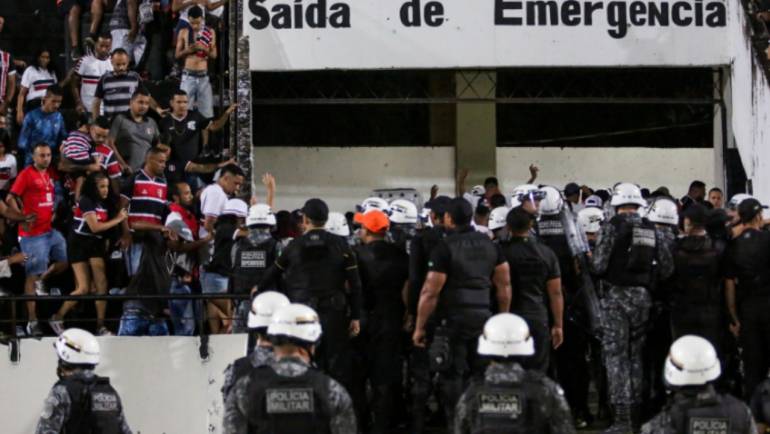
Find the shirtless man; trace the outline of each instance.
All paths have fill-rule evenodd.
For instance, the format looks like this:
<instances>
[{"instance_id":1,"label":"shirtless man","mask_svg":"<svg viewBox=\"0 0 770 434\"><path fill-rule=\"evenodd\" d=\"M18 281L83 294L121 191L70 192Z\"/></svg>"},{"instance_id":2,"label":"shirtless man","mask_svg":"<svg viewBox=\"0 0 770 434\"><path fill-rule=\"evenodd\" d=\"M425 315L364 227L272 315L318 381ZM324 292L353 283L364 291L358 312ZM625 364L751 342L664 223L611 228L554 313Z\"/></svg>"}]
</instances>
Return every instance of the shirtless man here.
<instances>
[{"instance_id":1,"label":"shirtless man","mask_svg":"<svg viewBox=\"0 0 770 434\"><path fill-rule=\"evenodd\" d=\"M216 35L214 29L205 26L202 9L197 5L190 9L188 16L190 28L185 27L178 31L175 56L176 60L184 60L184 69L180 86L188 95L190 105L196 108L204 117L210 119L214 117L213 109L212 90L208 75L208 59L216 59L217 55Z\"/></svg>"}]
</instances>

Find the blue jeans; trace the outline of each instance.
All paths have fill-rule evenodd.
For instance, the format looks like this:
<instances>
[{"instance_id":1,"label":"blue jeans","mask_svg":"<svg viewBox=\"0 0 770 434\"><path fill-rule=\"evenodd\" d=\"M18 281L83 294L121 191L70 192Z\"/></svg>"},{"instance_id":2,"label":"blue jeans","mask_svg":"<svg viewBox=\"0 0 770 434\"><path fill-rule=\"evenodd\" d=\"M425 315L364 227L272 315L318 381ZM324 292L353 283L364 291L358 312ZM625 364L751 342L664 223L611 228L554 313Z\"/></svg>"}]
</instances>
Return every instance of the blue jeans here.
<instances>
[{"instance_id":1,"label":"blue jeans","mask_svg":"<svg viewBox=\"0 0 770 434\"><path fill-rule=\"evenodd\" d=\"M226 276L217 273L201 271L201 282L202 292L205 294L220 294L227 293L229 278Z\"/></svg>"},{"instance_id":2,"label":"blue jeans","mask_svg":"<svg viewBox=\"0 0 770 434\"><path fill-rule=\"evenodd\" d=\"M196 316L194 306L194 300L169 300L169 306L172 322L174 329L174 335L183 336L192 336L195 330ZM182 282L174 276L170 290L170 294L191 294L192 292L190 288L187 284Z\"/></svg>"},{"instance_id":3,"label":"blue jeans","mask_svg":"<svg viewBox=\"0 0 770 434\"><path fill-rule=\"evenodd\" d=\"M67 253L66 242L61 233L55 230L36 236L26 237L21 237L20 242L21 251L28 256L25 266L26 275L40 276L48 269L49 261L58 262L67 262Z\"/></svg>"},{"instance_id":4,"label":"blue jeans","mask_svg":"<svg viewBox=\"0 0 770 434\"><path fill-rule=\"evenodd\" d=\"M131 310L126 310L122 316L120 322L118 336L164 336L169 335L169 330L164 320L158 319L154 319L139 311Z\"/></svg>"},{"instance_id":5,"label":"blue jeans","mask_svg":"<svg viewBox=\"0 0 770 434\"><path fill-rule=\"evenodd\" d=\"M127 250L125 254L125 258L128 274L130 277L136 274L140 265L141 257L142 257L143 245L140 243L132 243L128 250Z\"/></svg>"},{"instance_id":6,"label":"blue jeans","mask_svg":"<svg viewBox=\"0 0 770 434\"><path fill-rule=\"evenodd\" d=\"M190 107L196 107L200 114L209 119L213 118L213 100L212 89L208 75L204 74L198 75L194 75L189 73L185 70L182 74L180 89L185 91L188 95Z\"/></svg>"}]
</instances>

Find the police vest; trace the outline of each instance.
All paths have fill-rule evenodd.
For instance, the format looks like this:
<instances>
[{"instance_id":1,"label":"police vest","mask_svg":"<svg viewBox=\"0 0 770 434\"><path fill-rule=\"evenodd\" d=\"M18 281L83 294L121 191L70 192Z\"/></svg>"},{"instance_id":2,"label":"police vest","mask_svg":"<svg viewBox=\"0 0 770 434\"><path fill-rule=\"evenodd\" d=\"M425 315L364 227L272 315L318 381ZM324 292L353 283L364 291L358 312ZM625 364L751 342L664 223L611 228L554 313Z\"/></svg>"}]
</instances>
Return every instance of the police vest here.
<instances>
[{"instance_id":1,"label":"police vest","mask_svg":"<svg viewBox=\"0 0 770 434\"><path fill-rule=\"evenodd\" d=\"M548 432L548 415L541 413L540 406L545 402L549 402L549 398L542 385L528 374L524 381L520 383L502 383L494 384L485 382L476 388L472 389L473 394L468 396L472 400L470 414L471 418L470 426L472 434L527 434Z\"/></svg>"},{"instance_id":2,"label":"police vest","mask_svg":"<svg viewBox=\"0 0 770 434\"><path fill-rule=\"evenodd\" d=\"M309 303L313 298L322 299L341 294L344 295L345 281L345 263L344 250L350 249L343 238L320 230L313 230L292 242L284 254L291 254L291 265L284 275L289 298L300 303Z\"/></svg>"},{"instance_id":3,"label":"police vest","mask_svg":"<svg viewBox=\"0 0 770 434\"><path fill-rule=\"evenodd\" d=\"M645 219L638 222L632 222L622 215L617 215L609 222L615 227L615 242L610 258L605 279L615 286L639 286L646 287L651 283L653 264L656 257L656 230L654 224Z\"/></svg>"},{"instance_id":4,"label":"police vest","mask_svg":"<svg viewBox=\"0 0 770 434\"><path fill-rule=\"evenodd\" d=\"M277 243L276 239L270 238L257 244L253 244L247 237L239 240L235 248L232 277L233 290L237 294L246 294L250 293L251 289L260 282L267 269L275 262L276 258L275 254Z\"/></svg>"},{"instance_id":5,"label":"police vest","mask_svg":"<svg viewBox=\"0 0 770 434\"><path fill-rule=\"evenodd\" d=\"M497 254L497 248L487 236L481 233L473 231L454 233L445 239L451 256L451 266L444 289L440 296L440 304L445 312L454 311L458 309L468 309L491 310L491 294L492 284L491 277L496 266Z\"/></svg>"},{"instance_id":6,"label":"police vest","mask_svg":"<svg viewBox=\"0 0 770 434\"><path fill-rule=\"evenodd\" d=\"M321 373L311 368L302 375L295 377L287 377L279 375L269 366L262 366L252 371L249 392L249 434L304 434L308 433L319 434L330 433L330 419L328 379Z\"/></svg>"},{"instance_id":7,"label":"police vest","mask_svg":"<svg viewBox=\"0 0 770 434\"><path fill-rule=\"evenodd\" d=\"M744 404L735 398L728 395L718 395L710 387L693 397L676 396L669 410L673 427L677 433L690 434L741 434L749 432L751 421L749 414Z\"/></svg>"},{"instance_id":8,"label":"police vest","mask_svg":"<svg viewBox=\"0 0 770 434\"><path fill-rule=\"evenodd\" d=\"M537 228L538 237L541 242L553 250L559 261L562 283L567 289L575 289L578 285L573 258L568 242L564 226L559 215L554 216L543 216L538 223Z\"/></svg>"},{"instance_id":9,"label":"police vest","mask_svg":"<svg viewBox=\"0 0 770 434\"><path fill-rule=\"evenodd\" d=\"M722 301L722 290L721 285L722 279L720 270L721 256L721 251L716 248L714 243L709 237L686 237L679 240L674 253L674 259L676 274L675 282L676 286L675 303L679 306L687 307L692 306L698 306L719 308Z\"/></svg>"},{"instance_id":10,"label":"police vest","mask_svg":"<svg viewBox=\"0 0 770 434\"><path fill-rule=\"evenodd\" d=\"M63 434L117 434L121 432L119 421L121 410L120 400L117 393L111 386L108 378L94 376L90 379L82 378L65 378L59 381L56 385L63 385L67 389L71 402L70 416L64 427Z\"/></svg>"}]
</instances>

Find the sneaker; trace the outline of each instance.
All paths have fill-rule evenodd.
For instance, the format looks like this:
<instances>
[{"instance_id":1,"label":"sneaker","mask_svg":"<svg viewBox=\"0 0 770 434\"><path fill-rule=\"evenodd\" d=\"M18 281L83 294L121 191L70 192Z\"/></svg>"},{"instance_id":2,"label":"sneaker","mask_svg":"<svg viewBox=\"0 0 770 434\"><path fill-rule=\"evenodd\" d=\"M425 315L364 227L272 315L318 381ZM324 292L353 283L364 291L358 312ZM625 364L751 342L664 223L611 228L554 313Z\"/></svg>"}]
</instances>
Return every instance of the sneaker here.
<instances>
[{"instance_id":1,"label":"sneaker","mask_svg":"<svg viewBox=\"0 0 770 434\"><path fill-rule=\"evenodd\" d=\"M32 337L39 337L43 335L43 334L39 327L38 322L39 321L30 321L27 323L26 330L27 336Z\"/></svg>"},{"instance_id":2,"label":"sneaker","mask_svg":"<svg viewBox=\"0 0 770 434\"><path fill-rule=\"evenodd\" d=\"M45 296L49 295L49 293L45 286L44 282L41 280L37 280L34 285L35 291L38 296Z\"/></svg>"},{"instance_id":3,"label":"sneaker","mask_svg":"<svg viewBox=\"0 0 770 434\"><path fill-rule=\"evenodd\" d=\"M82 56L82 52L78 46L75 46L70 48L70 57L73 62L77 62Z\"/></svg>"},{"instance_id":4,"label":"sneaker","mask_svg":"<svg viewBox=\"0 0 770 434\"><path fill-rule=\"evenodd\" d=\"M49 321L49 325L54 332L57 336L61 335L64 331L63 319L57 319L57 315L55 315L51 317Z\"/></svg>"},{"instance_id":5,"label":"sneaker","mask_svg":"<svg viewBox=\"0 0 770 434\"><path fill-rule=\"evenodd\" d=\"M97 334L99 336L114 336L114 335L110 330L103 326L98 329Z\"/></svg>"}]
</instances>

